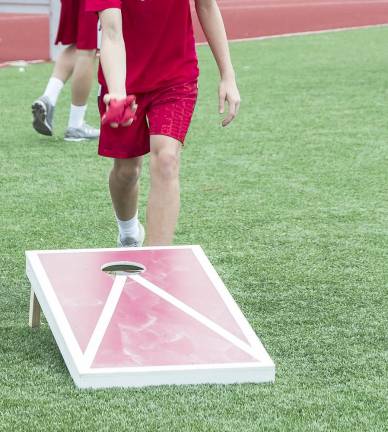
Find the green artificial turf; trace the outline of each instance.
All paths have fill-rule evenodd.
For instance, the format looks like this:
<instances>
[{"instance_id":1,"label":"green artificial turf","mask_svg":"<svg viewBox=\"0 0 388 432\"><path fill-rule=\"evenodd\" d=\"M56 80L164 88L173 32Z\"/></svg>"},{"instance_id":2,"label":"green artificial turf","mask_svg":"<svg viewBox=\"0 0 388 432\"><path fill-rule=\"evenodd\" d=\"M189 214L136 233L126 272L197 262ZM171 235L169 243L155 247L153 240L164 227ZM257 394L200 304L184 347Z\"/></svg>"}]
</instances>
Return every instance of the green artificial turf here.
<instances>
[{"instance_id":1,"label":"green artificial turf","mask_svg":"<svg viewBox=\"0 0 388 432\"><path fill-rule=\"evenodd\" d=\"M388 423L387 316L388 176L388 28L373 29L231 44L243 101L239 117L229 129L222 129L217 111L217 74L208 47L198 47L202 72L199 102L182 161L182 211L176 238L178 244L201 244L277 365L276 384L254 385L167 387L132 390L115 389L99 391L78 390L73 383L46 322L35 333L27 327L29 284L24 274L24 251L29 249L115 247L116 230L107 189L107 177L110 161L96 157L96 143L69 143L62 140L69 104L69 87L63 92L56 113L56 137L52 139L36 135L30 126L30 103L41 93L52 69L50 64L29 66L24 73L15 68L0 69L1 130L0 143L0 248L0 431L197 431L216 432L301 431L384 431ZM88 120L97 125L96 88L89 103ZM148 183L145 166L141 199L141 218L144 214Z\"/></svg>"}]
</instances>

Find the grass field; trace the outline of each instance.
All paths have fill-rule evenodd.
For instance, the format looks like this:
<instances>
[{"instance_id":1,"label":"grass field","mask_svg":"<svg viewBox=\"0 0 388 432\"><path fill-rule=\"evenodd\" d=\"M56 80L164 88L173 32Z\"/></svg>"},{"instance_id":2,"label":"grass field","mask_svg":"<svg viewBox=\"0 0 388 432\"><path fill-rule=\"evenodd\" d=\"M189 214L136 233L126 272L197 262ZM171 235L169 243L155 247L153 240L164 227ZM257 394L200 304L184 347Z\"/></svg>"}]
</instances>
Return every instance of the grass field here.
<instances>
[{"instance_id":1,"label":"grass field","mask_svg":"<svg viewBox=\"0 0 388 432\"><path fill-rule=\"evenodd\" d=\"M181 244L201 244L278 366L275 385L165 387L136 390L79 391L73 384L46 323L35 333L27 328L29 285L24 273L24 250L45 248L114 247L116 230L108 197L106 182L110 161L96 157L96 143L66 143L61 138L67 119L69 88L64 92L57 109L55 140L35 135L30 126L30 103L42 91L51 70L51 65L29 66L23 74L16 68L0 69L1 130L0 143L1 220L0 231L0 431L174 431L239 432L280 431L385 431L388 425L387 254L388 238L388 129L388 28L232 44L243 101L240 117L227 131L219 127L216 96L217 74L207 46L198 48L202 72L199 103L183 157L182 176L182 213L175 242ZM148 185L145 168L141 201L142 218ZM88 120L97 125L97 110L91 99Z\"/></svg>"}]
</instances>

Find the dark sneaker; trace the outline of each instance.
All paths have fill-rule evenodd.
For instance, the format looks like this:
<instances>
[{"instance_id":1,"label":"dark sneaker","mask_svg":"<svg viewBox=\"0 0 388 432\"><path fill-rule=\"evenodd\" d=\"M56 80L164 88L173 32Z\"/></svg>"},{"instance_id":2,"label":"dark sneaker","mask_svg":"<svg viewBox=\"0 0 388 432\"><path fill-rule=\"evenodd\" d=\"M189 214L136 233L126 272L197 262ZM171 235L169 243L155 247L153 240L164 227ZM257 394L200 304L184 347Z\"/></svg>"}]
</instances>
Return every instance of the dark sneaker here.
<instances>
[{"instance_id":1,"label":"dark sneaker","mask_svg":"<svg viewBox=\"0 0 388 432\"><path fill-rule=\"evenodd\" d=\"M32 103L32 110L33 120L32 124L35 130L39 133L48 136L53 136L53 117L55 108L50 102L46 96L42 96Z\"/></svg>"},{"instance_id":2,"label":"dark sneaker","mask_svg":"<svg viewBox=\"0 0 388 432\"><path fill-rule=\"evenodd\" d=\"M139 234L137 239L133 238L123 238L125 239L120 238L120 234L119 234L117 242L117 246L120 247L141 247L143 244L145 237L145 231L143 226L139 221Z\"/></svg>"},{"instance_id":3,"label":"dark sneaker","mask_svg":"<svg viewBox=\"0 0 388 432\"><path fill-rule=\"evenodd\" d=\"M66 141L76 141L91 140L99 138L100 134L100 130L93 127L85 123L84 123L78 128L76 128L68 127L65 133L64 138Z\"/></svg>"}]
</instances>

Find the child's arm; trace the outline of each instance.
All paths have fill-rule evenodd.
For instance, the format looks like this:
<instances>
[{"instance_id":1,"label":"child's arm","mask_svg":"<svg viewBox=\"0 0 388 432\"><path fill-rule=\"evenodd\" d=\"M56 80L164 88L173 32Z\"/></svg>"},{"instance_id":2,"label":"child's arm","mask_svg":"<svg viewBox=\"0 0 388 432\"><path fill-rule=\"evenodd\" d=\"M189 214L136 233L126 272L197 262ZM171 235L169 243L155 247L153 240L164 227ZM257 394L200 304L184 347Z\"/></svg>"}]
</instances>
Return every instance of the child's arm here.
<instances>
[{"instance_id":1,"label":"child's arm","mask_svg":"<svg viewBox=\"0 0 388 432\"><path fill-rule=\"evenodd\" d=\"M100 55L101 63L110 96L118 99L122 99L126 97L125 81L126 77L126 54L122 31L122 18L120 9L111 8L104 10L99 13L102 32Z\"/></svg>"},{"instance_id":2,"label":"child's arm","mask_svg":"<svg viewBox=\"0 0 388 432\"><path fill-rule=\"evenodd\" d=\"M225 100L229 106L229 113L221 124L226 127L237 115L241 101L239 92L237 87L234 70L231 60L225 29L222 17L219 9L216 0L195 0L196 9L199 20L215 59L219 69L221 79L219 87L219 107L220 113L224 113Z\"/></svg>"},{"instance_id":3,"label":"child's arm","mask_svg":"<svg viewBox=\"0 0 388 432\"><path fill-rule=\"evenodd\" d=\"M123 101L127 97L126 92L126 54L122 31L122 21L121 10L117 8L110 8L99 12L102 34L100 56L101 64L109 93L104 96L104 101L107 106L107 111L113 107L113 101L110 107L111 100ZM120 124L123 126L129 126L134 120L130 119ZM131 102L130 110L134 113L136 107L135 102ZM118 127L118 123L109 121L107 116L106 120L113 127ZM125 111L119 106L119 112L123 112L124 116L131 111ZM117 112L112 110L110 113Z\"/></svg>"}]
</instances>

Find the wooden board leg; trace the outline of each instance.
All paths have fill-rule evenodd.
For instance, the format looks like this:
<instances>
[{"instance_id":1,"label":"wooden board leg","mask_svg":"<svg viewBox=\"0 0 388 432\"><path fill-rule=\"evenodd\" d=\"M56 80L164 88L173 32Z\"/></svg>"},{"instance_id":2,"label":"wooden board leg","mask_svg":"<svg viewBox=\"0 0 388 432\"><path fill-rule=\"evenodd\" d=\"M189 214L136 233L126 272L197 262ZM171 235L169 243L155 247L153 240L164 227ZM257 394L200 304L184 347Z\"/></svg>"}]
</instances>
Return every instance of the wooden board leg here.
<instances>
[{"instance_id":1,"label":"wooden board leg","mask_svg":"<svg viewBox=\"0 0 388 432\"><path fill-rule=\"evenodd\" d=\"M32 328L36 328L40 326L40 321L41 309L37 298L33 290L34 289L31 289L30 300L29 321L29 326Z\"/></svg>"}]
</instances>

